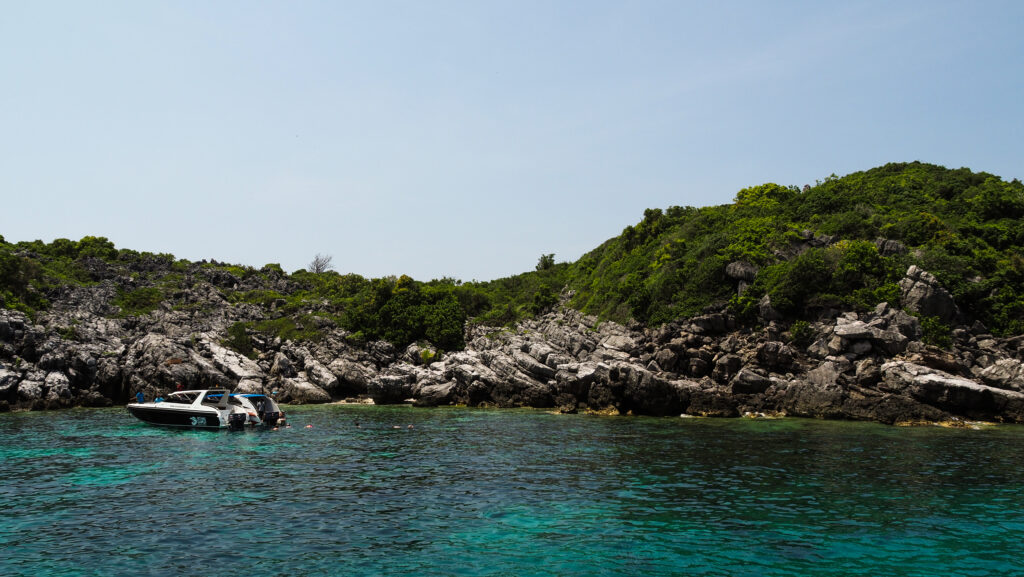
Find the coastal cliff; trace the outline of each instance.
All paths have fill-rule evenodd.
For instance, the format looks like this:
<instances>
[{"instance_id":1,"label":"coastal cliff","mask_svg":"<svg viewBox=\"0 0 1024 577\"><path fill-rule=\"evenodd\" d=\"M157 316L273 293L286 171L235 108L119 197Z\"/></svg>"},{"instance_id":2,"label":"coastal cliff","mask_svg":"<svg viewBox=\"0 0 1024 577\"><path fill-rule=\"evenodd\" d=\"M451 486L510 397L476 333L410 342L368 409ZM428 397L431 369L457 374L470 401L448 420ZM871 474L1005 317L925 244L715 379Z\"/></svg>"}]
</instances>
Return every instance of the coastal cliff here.
<instances>
[{"instance_id":1,"label":"coastal cliff","mask_svg":"<svg viewBox=\"0 0 1024 577\"><path fill-rule=\"evenodd\" d=\"M919 318L883 302L868 313L845 312L809 325L768 319L756 327L743 327L725 310L655 327L603 321L566 307L503 328L468 324L465 350L441 354L427 344L398 349L384 340L353 347L344 328L331 328L317 342L257 341L252 359L221 344L234 320L261 316L260 311L226 302L208 281L196 281L189 297L208 308L206 314L160 309L139 317L113 318L102 315L114 290L103 284L71 291L59 306L32 321L21 311L0 311L0 410L38 409L119 404L141 391L150 398L177 389L223 386L246 392L275 392L283 403L318 403L369 398L378 403L550 408L565 412L592 411L605 414L735 416L783 415L903 423L966 420L1024 422L1024 337L995 338L980 325L954 328L950 347L942 349L922 343ZM934 305L920 295L946 294L928 274L915 268L907 272L903 301L912 308Z\"/></svg>"},{"instance_id":2,"label":"coastal cliff","mask_svg":"<svg viewBox=\"0 0 1024 577\"><path fill-rule=\"evenodd\" d=\"M118 249L104 237L9 243L0 237L0 411L120 404L142 391L149 398L180 388L226 387L249 392L275 392L282 402L309 403L372 399L376 403L550 408L566 412L705 416L786 415L902 423L966 420L1024 422L1024 185L987 174L902 162L798 188L767 184L741 190L729 206L649 208L640 222L571 263L556 263L552 254L541 255L535 271L483 283L441 279L422 283L406 276L371 279L333 272L319 254L309 269L286 274L276 263L259 268Z\"/></svg>"}]
</instances>

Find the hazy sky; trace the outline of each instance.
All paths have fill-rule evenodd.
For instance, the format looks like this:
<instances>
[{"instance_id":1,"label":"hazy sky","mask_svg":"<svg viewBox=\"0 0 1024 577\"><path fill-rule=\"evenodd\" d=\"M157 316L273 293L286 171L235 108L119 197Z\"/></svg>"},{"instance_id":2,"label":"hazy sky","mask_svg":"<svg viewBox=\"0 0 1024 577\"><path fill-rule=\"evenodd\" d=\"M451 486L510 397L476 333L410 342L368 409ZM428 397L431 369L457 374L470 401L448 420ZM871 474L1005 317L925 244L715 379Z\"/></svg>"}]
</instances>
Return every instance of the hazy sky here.
<instances>
[{"instance_id":1,"label":"hazy sky","mask_svg":"<svg viewBox=\"0 0 1024 577\"><path fill-rule=\"evenodd\" d=\"M642 218L644 208L728 203L742 187L769 182L798 185L895 161L918 160L1024 179L1024 1L829 2L541 1L188 2L0 0L0 233L9 241L106 236L120 247L257 266L276 261L289 271L305 267L317 252L333 255L335 270L373 277L406 273L420 280L450 276L467 281L494 279L533 269L540 254L555 253L557 261L572 261Z\"/></svg>"}]
</instances>

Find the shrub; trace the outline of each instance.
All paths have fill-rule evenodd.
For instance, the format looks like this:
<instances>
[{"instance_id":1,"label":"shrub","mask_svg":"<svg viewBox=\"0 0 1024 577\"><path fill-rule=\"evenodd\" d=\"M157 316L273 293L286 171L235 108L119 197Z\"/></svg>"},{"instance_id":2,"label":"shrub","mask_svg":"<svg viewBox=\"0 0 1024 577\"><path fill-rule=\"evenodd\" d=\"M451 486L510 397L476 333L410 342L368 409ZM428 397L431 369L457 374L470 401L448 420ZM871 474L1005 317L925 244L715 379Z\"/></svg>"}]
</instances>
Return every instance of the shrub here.
<instances>
[{"instance_id":1,"label":"shrub","mask_svg":"<svg viewBox=\"0 0 1024 577\"><path fill-rule=\"evenodd\" d=\"M121 309L119 315L120 317L133 316L139 316L147 314L157 308L164 299L164 295L161 289L156 287L143 287L129 291L119 290L112 303Z\"/></svg>"},{"instance_id":2,"label":"shrub","mask_svg":"<svg viewBox=\"0 0 1024 577\"><path fill-rule=\"evenodd\" d=\"M791 342L796 346L800 348L805 348L813 342L814 334L810 324L806 321L802 320L797 320L792 323L790 327L790 334Z\"/></svg>"},{"instance_id":3,"label":"shrub","mask_svg":"<svg viewBox=\"0 0 1024 577\"><path fill-rule=\"evenodd\" d=\"M227 337L221 341L222 345L250 358L255 358L256 354L251 337L248 333L251 323L241 322L236 322L227 329Z\"/></svg>"},{"instance_id":4,"label":"shrub","mask_svg":"<svg viewBox=\"0 0 1024 577\"><path fill-rule=\"evenodd\" d=\"M919 317L922 333L922 341L927 344L946 349L950 348L952 344L951 330L950 326L944 323L937 317L926 316L928 317Z\"/></svg>"}]
</instances>

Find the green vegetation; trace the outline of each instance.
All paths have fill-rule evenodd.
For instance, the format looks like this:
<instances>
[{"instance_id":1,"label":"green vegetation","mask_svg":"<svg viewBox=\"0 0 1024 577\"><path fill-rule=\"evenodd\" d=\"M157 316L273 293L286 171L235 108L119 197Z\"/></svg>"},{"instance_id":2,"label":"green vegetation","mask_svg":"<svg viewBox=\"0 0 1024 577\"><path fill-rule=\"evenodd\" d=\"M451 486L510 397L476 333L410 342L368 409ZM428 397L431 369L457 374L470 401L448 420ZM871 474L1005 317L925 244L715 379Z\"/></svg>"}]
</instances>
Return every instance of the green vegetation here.
<instances>
[{"instance_id":1,"label":"green vegetation","mask_svg":"<svg viewBox=\"0 0 1024 577\"><path fill-rule=\"evenodd\" d=\"M630 317L653 324L698 314L707 307L728 304L742 317L750 318L759 299L767 294L778 311L796 318L811 318L829 307L864 310L882 301L898 304L898 281L912 263L936 275L969 318L979 319L998 334L1024 333L1024 186L1019 181L1005 182L992 175L914 162L889 165L840 178L833 176L804 190L769 183L739 191L732 205L701 208L675 207L645 210L644 220L574 263L568 285L577 291L572 304L586 312L621 321ZM737 284L724 274L727 264L743 260L760 268L757 278L741 297L735 297ZM882 255L875 244L876 239L898 240L907 251ZM829 235L834 242L824 247L810 239Z\"/></svg>"},{"instance_id":2,"label":"green vegetation","mask_svg":"<svg viewBox=\"0 0 1024 577\"><path fill-rule=\"evenodd\" d=\"M151 312L157 308L164 299L164 295L162 290L156 287L143 287L128 291L119 290L117 296L111 303L119 307L121 311L119 316L140 316Z\"/></svg>"},{"instance_id":3,"label":"green vegetation","mask_svg":"<svg viewBox=\"0 0 1024 577\"><path fill-rule=\"evenodd\" d=\"M759 302L766 294L777 311L790 318L792 343L805 347L810 336L808 321L829 310L868 310L883 301L898 305L898 282L912 263L934 274L952 294L968 321L980 320L997 334L1024 334L1024 185L990 175L914 162L888 165L840 178L833 176L803 189L771 183L742 189L731 204L700 208L676 206L644 210L643 219L573 263L555 263L554 254L541 255L534 270L494 281L465 283L447 278L423 282L404 276L373 279L323 269L286 274L276 263L257 268L213 262L191 263L171 256L118 249L104 237L8 243L0 236L0 306L30 313L47 309L69 287L114 282L118 288L110 304L119 308L121 316L148 314L166 301L174 311L205 313L226 305L218 300L198 300L187 290L198 282L209 282L234 306L259 307L263 319L235 323L224 343L247 354L254 354L254 339L317 340L334 327L344 328L356 342L384 339L400 347L427 341L442 352L462 349L466 321L499 327L552 309L564 294L571 306L602 319L658 324L728 307L741 319L756 323ZM740 297L737 281L726 273L728 264L740 261L759 270ZM921 319L926 341L942 346L950 337L950 327L934 319Z\"/></svg>"},{"instance_id":4,"label":"green vegetation","mask_svg":"<svg viewBox=\"0 0 1024 577\"><path fill-rule=\"evenodd\" d=\"M814 334L809 322L802 320L796 320L791 324L789 332L790 332L791 343L798 348L805 349L813 342Z\"/></svg>"},{"instance_id":5,"label":"green vegetation","mask_svg":"<svg viewBox=\"0 0 1024 577\"><path fill-rule=\"evenodd\" d=\"M944 323L938 317L919 317L922 333L922 341L927 344L942 348L949 348L952 344L951 327Z\"/></svg>"}]
</instances>

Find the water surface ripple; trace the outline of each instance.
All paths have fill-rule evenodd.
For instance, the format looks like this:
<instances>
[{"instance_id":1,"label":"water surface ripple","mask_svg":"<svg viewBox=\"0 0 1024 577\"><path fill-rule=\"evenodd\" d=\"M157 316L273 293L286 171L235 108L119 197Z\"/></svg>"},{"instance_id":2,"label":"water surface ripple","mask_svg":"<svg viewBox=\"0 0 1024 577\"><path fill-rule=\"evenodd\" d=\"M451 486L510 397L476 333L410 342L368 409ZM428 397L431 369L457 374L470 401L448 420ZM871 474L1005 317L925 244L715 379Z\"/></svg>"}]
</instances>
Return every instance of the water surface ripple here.
<instances>
[{"instance_id":1,"label":"water surface ripple","mask_svg":"<svg viewBox=\"0 0 1024 577\"><path fill-rule=\"evenodd\" d=\"M873 424L788 420L775 421L621 418L549 414L536 411L354 406L290 407L291 429L239 433L165 430L141 424L119 409L0 414L0 501L6 505L0 520L0 575L464 575L995 575L1024 574L1024 428L1006 426L969 430L892 428Z\"/></svg>"}]
</instances>

